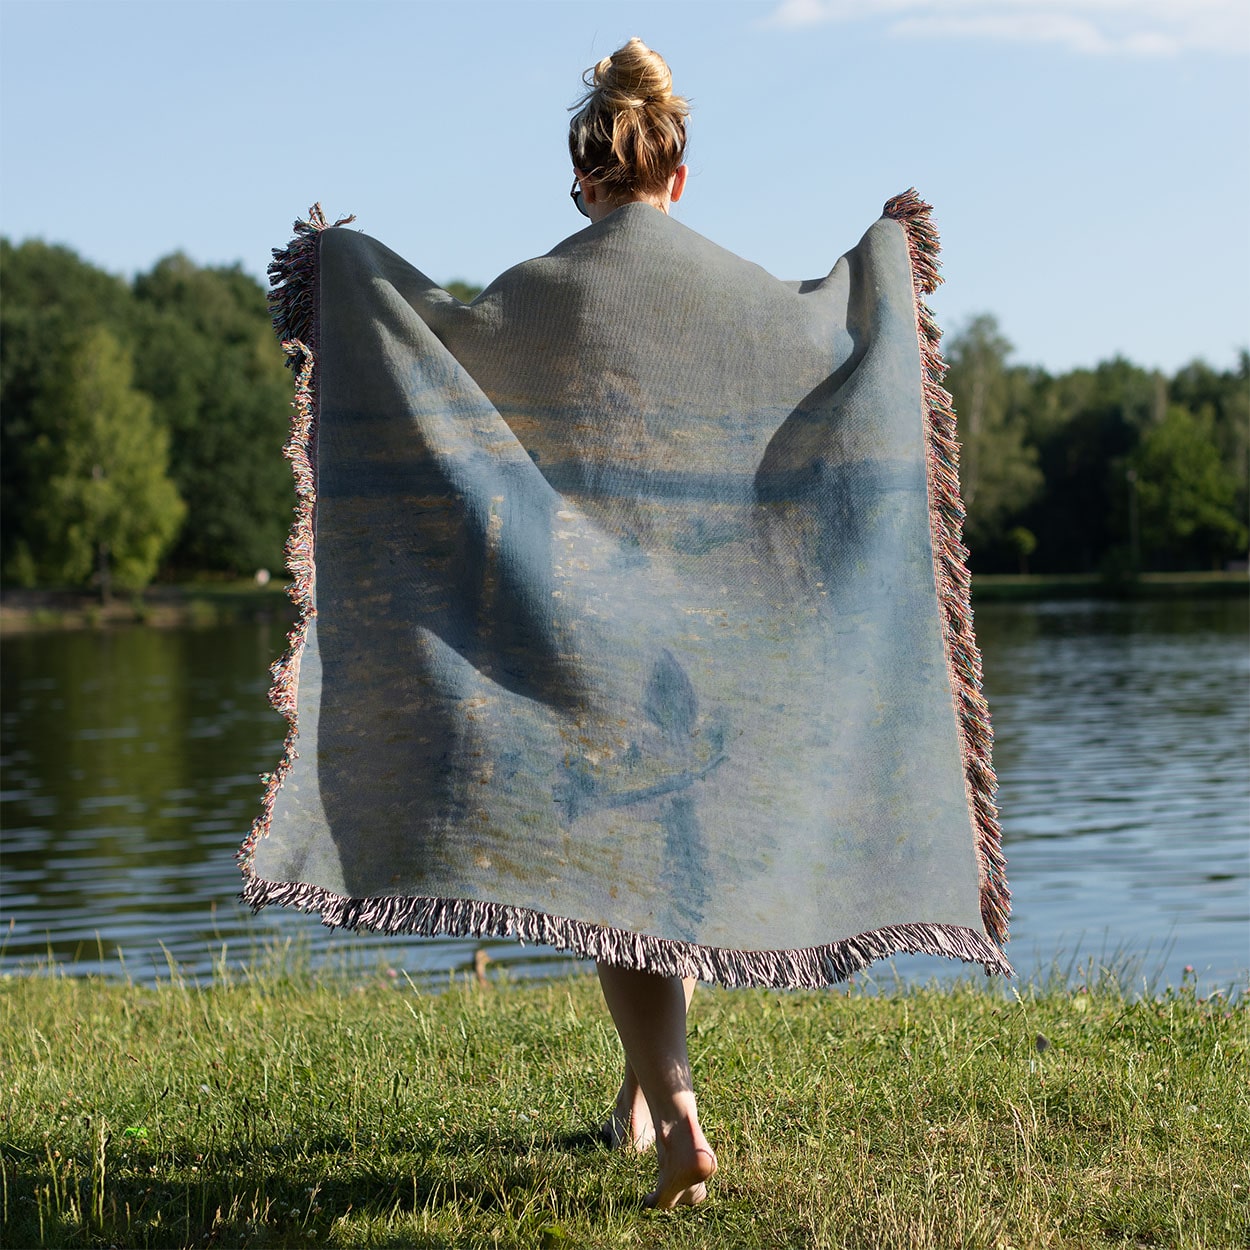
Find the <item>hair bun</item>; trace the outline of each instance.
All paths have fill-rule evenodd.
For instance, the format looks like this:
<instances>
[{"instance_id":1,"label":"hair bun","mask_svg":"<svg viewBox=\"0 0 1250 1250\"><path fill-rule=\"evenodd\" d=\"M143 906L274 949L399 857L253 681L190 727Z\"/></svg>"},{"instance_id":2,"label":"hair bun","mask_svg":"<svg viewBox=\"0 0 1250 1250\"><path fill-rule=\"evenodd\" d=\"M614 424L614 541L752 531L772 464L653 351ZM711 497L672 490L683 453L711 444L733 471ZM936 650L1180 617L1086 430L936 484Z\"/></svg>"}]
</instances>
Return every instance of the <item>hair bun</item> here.
<instances>
[{"instance_id":1,"label":"hair bun","mask_svg":"<svg viewBox=\"0 0 1250 1250\"><path fill-rule=\"evenodd\" d=\"M593 69L593 78L586 84L608 95L613 108L638 108L650 104L667 104L672 98L672 75L664 59L645 45L639 38L634 37L622 48L597 63Z\"/></svg>"},{"instance_id":2,"label":"hair bun","mask_svg":"<svg viewBox=\"0 0 1250 1250\"><path fill-rule=\"evenodd\" d=\"M570 123L569 150L575 167L592 175L614 196L661 192L685 156L687 100L673 94L672 75L663 57L636 38L600 61L582 76L587 92L574 107L576 112Z\"/></svg>"}]
</instances>

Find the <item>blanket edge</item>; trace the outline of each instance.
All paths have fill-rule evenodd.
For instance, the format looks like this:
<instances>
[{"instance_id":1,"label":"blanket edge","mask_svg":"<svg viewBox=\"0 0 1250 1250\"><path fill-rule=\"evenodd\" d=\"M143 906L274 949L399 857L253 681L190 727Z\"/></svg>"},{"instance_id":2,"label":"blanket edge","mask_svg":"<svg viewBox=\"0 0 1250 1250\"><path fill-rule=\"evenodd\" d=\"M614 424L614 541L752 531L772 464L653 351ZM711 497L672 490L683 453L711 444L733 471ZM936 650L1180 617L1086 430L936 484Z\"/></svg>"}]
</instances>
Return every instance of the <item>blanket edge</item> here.
<instances>
[{"instance_id":1,"label":"blanket edge","mask_svg":"<svg viewBox=\"0 0 1250 1250\"><path fill-rule=\"evenodd\" d=\"M296 372L290 432L282 453L292 466L296 497L293 523L285 545L285 564L292 577L286 592L297 608L297 619L288 634L286 651L270 668L269 703L288 721L281 757L273 772L261 774L263 790L260 810L236 856L248 885L258 880L252 871L256 845L268 832L277 795L297 758L298 717L297 694L300 661L312 620L316 614L314 591L315 568L314 541L316 489L315 456L317 401L314 379L318 341L318 271L320 234L331 227L318 203L310 207L308 219L297 219L293 224L294 237L285 248L273 248L268 273L271 285L268 301L275 332L287 357L287 366ZM334 221L333 227L343 226L355 220L354 214Z\"/></svg>"},{"instance_id":2,"label":"blanket edge","mask_svg":"<svg viewBox=\"0 0 1250 1250\"><path fill-rule=\"evenodd\" d=\"M989 939L963 925L929 923L891 925L811 948L750 950L701 945L566 918L519 906L475 900L414 896L351 898L308 883L276 883L249 874L241 899L256 911L267 905L286 905L317 914L327 927L402 935L505 938L547 946L580 957L665 976L693 977L732 988L757 987L819 989L845 980L877 960L898 954L926 954L981 964L987 974L1015 975L1009 962Z\"/></svg>"},{"instance_id":3,"label":"blanket edge","mask_svg":"<svg viewBox=\"0 0 1250 1250\"><path fill-rule=\"evenodd\" d=\"M951 686L980 880L980 908L987 933L999 944L1007 942L1010 901L995 793L998 785L992 764L993 733L987 704L982 691L982 663L974 632L968 550L961 541L965 511L960 492L957 426L952 396L941 384L947 368L940 352L941 331L923 298L943 282L939 272L940 241L931 216L933 207L921 199L913 187L886 202L882 215L898 222L905 232L912 274L914 304L921 362L927 441L926 470L937 595L941 611L943 640Z\"/></svg>"}]
</instances>

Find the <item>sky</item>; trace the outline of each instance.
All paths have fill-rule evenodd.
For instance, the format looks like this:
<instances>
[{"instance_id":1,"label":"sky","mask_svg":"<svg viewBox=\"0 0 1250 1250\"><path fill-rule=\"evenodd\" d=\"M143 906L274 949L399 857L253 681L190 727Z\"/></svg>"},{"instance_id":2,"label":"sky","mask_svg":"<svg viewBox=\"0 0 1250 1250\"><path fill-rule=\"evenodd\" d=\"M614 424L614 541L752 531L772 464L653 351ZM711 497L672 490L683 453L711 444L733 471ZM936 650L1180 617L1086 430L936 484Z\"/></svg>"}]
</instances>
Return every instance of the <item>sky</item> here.
<instances>
[{"instance_id":1,"label":"sky","mask_svg":"<svg viewBox=\"0 0 1250 1250\"><path fill-rule=\"evenodd\" d=\"M239 264L259 278L296 218L317 200L331 217L346 214L432 277L485 283L512 264L545 252L584 224L568 198L567 118L585 68L636 34L666 57L692 107L689 187L675 213L685 224L785 279L818 277L858 240L892 195L913 185L935 207L947 282L930 301L947 332L991 312L1022 362L1058 372L1120 356L1169 373L1196 357L1229 369L1250 341L1245 295L1250 277L1250 4L1243 0L562 0L335 0L321 3L292 0L0 0L0 230L14 242L33 237L67 245L91 262L128 277L176 250L203 264Z\"/></svg>"}]
</instances>

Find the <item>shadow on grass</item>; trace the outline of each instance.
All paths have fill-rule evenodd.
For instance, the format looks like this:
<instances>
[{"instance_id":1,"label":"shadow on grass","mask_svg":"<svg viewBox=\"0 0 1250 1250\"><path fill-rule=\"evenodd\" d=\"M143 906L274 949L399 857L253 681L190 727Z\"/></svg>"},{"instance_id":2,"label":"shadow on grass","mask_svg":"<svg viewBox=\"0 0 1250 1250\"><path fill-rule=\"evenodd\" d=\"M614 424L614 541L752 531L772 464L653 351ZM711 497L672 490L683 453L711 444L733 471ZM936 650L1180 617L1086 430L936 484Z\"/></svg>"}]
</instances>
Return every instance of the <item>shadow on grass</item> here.
<instances>
[{"instance_id":1,"label":"shadow on grass","mask_svg":"<svg viewBox=\"0 0 1250 1250\"><path fill-rule=\"evenodd\" d=\"M328 1241L339 1220L368 1225L370 1246L442 1247L463 1244L459 1238L418 1230L422 1212L438 1223L451 1211L463 1220L492 1215L515 1235L540 1243L543 1228L557 1213L535 1205L535 1195L577 1188L577 1211L593 1220L629 1206L605 1198L597 1186L575 1185L589 1154L599 1154L605 1168L617 1160L592 1131L521 1134L509 1130L467 1129L361 1146L345 1135L333 1134L247 1148L210 1150L197 1165L184 1164L185 1149L175 1149L175 1155L133 1152L127 1161L108 1159L105 1172L2 1150L10 1215L4 1244L16 1246L195 1246L199 1247L304 1246Z\"/></svg>"}]
</instances>

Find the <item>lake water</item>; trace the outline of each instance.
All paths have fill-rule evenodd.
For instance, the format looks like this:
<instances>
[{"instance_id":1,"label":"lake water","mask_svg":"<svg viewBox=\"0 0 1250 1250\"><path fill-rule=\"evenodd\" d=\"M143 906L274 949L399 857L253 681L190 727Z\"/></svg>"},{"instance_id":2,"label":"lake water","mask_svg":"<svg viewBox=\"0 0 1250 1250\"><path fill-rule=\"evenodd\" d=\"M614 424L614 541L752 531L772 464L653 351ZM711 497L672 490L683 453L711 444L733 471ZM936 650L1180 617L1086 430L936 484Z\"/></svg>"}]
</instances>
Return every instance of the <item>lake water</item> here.
<instances>
[{"instance_id":1,"label":"lake water","mask_svg":"<svg viewBox=\"0 0 1250 1250\"><path fill-rule=\"evenodd\" d=\"M72 973L102 972L147 981L168 976L171 963L188 976L208 978L217 962L246 963L262 948L296 942L317 965L331 959L374 973L434 977L469 967L479 945L514 976L544 975L571 967L568 957L511 943L331 934L313 918L273 908L254 916L235 901L239 883L233 856L260 799L259 775L277 762L284 725L265 703L268 665L284 644L280 623L163 631L144 629L16 636L3 645L0 824L0 971L15 972L53 960ZM1250 657L1246 599L1183 602L986 604L976 614L997 738L996 757L1014 908L1009 956L1025 978L1095 958L1174 984L1190 964L1205 987L1244 988L1250 961ZM957 966L929 958L896 960L899 976L926 979Z\"/></svg>"}]
</instances>

